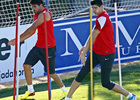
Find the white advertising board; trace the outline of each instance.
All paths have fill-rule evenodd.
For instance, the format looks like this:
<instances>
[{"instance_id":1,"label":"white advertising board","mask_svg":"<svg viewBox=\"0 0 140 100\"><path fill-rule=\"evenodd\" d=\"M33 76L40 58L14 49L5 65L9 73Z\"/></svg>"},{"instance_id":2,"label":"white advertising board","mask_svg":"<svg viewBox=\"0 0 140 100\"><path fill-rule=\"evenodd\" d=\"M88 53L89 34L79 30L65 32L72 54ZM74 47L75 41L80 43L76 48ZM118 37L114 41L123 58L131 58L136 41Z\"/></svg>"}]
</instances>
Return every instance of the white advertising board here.
<instances>
[{"instance_id":1,"label":"white advertising board","mask_svg":"<svg viewBox=\"0 0 140 100\"><path fill-rule=\"evenodd\" d=\"M15 25L14 27L2 28L0 28L0 83L12 81L14 80L14 64L15 50L15 46L8 46L8 41L9 41L14 38L15 38ZM37 34L35 33L34 35L20 44L20 51L19 68L19 79L25 79L24 75L24 71L23 64L28 53L35 44L37 39ZM32 76L35 77L43 76L44 74L43 65L39 62L33 67L32 68ZM20 34L26 30L30 25L24 25L20 26L19 34Z\"/></svg>"}]
</instances>

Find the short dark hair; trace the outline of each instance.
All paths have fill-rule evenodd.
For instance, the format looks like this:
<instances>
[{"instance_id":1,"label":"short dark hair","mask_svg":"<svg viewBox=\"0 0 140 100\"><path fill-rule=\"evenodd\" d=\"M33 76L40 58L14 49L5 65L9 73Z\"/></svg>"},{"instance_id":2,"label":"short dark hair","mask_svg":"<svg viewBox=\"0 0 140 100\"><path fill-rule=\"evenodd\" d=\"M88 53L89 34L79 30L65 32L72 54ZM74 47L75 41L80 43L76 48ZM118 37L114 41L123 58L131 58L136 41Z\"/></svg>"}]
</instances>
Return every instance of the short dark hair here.
<instances>
[{"instance_id":1,"label":"short dark hair","mask_svg":"<svg viewBox=\"0 0 140 100\"><path fill-rule=\"evenodd\" d=\"M103 0L92 0L91 3L91 5L96 5L100 7L102 4L103 6Z\"/></svg>"},{"instance_id":2,"label":"short dark hair","mask_svg":"<svg viewBox=\"0 0 140 100\"><path fill-rule=\"evenodd\" d=\"M39 5L42 4L44 6L43 0L30 0L30 4L35 4Z\"/></svg>"}]
</instances>

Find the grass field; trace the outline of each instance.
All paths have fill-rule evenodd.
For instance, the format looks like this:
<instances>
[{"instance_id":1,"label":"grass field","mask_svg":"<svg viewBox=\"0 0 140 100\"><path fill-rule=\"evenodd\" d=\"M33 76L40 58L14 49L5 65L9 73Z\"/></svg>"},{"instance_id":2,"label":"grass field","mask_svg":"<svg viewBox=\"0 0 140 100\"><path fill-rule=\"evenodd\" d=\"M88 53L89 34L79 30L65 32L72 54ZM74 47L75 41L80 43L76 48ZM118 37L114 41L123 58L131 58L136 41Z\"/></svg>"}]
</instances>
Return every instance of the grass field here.
<instances>
[{"instance_id":1,"label":"grass field","mask_svg":"<svg viewBox=\"0 0 140 100\"><path fill-rule=\"evenodd\" d=\"M135 64L137 65L128 66L124 68L122 68L122 73L123 87L129 91L137 95L138 99L136 100L140 100L140 64ZM100 73L95 72L93 77L94 81L94 87L93 85L94 91L94 100L120 100L120 96L119 94L112 91L110 91L105 88L101 86ZM90 100L90 75L89 73L83 81L82 84L76 91L73 96L72 100ZM36 93L37 94L33 97L29 97L28 99L25 100L48 100L47 83L42 83L44 84L38 84L34 85ZM62 91L57 85L55 82L52 82L52 89L51 94L52 96L51 100L60 100L64 97L62 93ZM0 90L0 100L12 100L12 98L13 90L10 88L6 88L8 89ZM118 70L114 71L112 71L111 76L112 81L119 83L118 72ZM63 81L68 90L69 89L72 82L74 78L75 77L70 77L66 79L63 79ZM24 86L19 88L20 95L19 96L23 95L27 88L28 87ZM124 96L124 99L122 100L127 100Z\"/></svg>"}]
</instances>

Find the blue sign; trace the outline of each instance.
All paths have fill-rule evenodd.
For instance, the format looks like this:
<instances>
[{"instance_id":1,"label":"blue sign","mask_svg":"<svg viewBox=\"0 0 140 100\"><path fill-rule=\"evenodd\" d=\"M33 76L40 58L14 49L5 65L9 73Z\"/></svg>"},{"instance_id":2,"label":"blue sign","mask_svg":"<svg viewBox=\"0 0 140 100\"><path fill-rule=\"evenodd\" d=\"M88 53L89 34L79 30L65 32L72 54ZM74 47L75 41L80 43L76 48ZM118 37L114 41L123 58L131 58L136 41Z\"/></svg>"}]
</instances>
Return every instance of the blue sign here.
<instances>
[{"instance_id":1,"label":"blue sign","mask_svg":"<svg viewBox=\"0 0 140 100\"><path fill-rule=\"evenodd\" d=\"M60 73L65 72L73 71L75 70L79 70L81 67L81 62L78 62L79 57L78 53L80 49L84 46L89 38L90 32L90 18L88 17L83 17L81 18L77 18L65 20L58 21L54 21L54 31L57 47L56 66L56 72ZM139 21L140 15L140 10L136 10L138 11L132 11L122 12L118 13L118 26L119 30L120 50L121 63L128 62L138 60L140 59L140 38L139 40L140 34L140 19ZM115 16L114 13L110 13L109 15L112 22L113 27L114 31L114 36L115 40L116 50L117 52L116 38L115 20ZM93 16L93 29L96 18L96 16ZM115 62L113 63L117 63L118 57L116 51L116 55Z\"/></svg>"}]
</instances>

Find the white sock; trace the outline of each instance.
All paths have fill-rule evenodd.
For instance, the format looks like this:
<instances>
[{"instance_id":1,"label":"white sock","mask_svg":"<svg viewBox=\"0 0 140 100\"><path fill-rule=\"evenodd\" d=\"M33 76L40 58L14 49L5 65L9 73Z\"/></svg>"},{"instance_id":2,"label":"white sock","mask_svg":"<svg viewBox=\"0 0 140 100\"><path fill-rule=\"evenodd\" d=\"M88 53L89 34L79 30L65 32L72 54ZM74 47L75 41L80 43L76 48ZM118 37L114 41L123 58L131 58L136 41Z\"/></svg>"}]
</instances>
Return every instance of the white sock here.
<instances>
[{"instance_id":1,"label":"white sock","mask_svg":"<svg viewBox=\"0 0 140 100\"><path fill-rule=\"evenodd\" d=\"M34 92L34 90L33 85L28 85L28 91L32 93Z\"/></svg>"},{"instance_id":2,"label":"white sock","mask_svg":"<svg viewBox=\"0 0 140 100\"><path fill-rule=\"evenodd\" d=\"M64 87L66 86L64 86L61 88L63 92L67 91L68 90Z\"/></svg>"},{"instance_id":3,"label":"white sock","mask_svg":"<svg viewBox=\"0 0 140 100\"><path fill-rule=\"evenodd\" d=\"M128 97L127 95L126 97L127 99L133 96L132 93L129 93Z\"/></svg>"},{"instance_id":4,"label":"white sock","mask_svg":"<svg viewBox=\"0 0 140 100\"><path fill-rule=\"evenodd\" d=\"M63 100L71 100L71 98L65 97L65 99Z\"/></svg>"}]
</instances>

